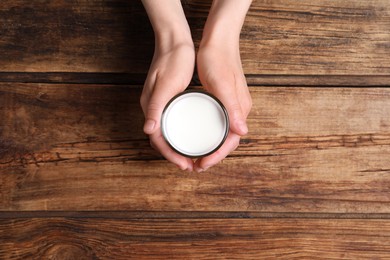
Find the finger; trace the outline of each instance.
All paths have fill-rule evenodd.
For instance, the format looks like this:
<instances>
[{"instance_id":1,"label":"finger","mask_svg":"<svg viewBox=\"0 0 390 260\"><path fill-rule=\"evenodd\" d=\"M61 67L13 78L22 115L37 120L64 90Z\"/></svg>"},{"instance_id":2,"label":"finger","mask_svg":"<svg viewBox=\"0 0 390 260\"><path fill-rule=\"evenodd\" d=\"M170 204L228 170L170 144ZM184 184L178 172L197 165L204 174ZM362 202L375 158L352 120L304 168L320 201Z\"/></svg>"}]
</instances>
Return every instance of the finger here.
<instances>
[{"instance_id":1,"label":"finger","mask_svg":"<svg viewBox=\"0 0 390 260\"><path fill-rule=\"evenodd\" d=\"M241 106L241 108L245 118L247 118L252 107L252 100L250 92L248 87L247 84L246 78L243 76L242 77L238 77L240 78L235 82L238 84L237 87L239 94L239 98Z\"/></svg>"},{"instance_id":2,"label":"finger","mask_svg":"<svg viewBox=\"0 0 390 260\"><path fill-rule=\"evenodd\" d=\"M193 169L193 161L189 158L183 156L173 151L166 142L163 137L160 130L157 133L150 135L150 141L152 145L152 147L162 154L164 158L178 166L180 169L192 171Z\"/></svg>"},{"instance_id":3,"label":"finger","mask_svg":"<svg viewBox=\"0 0 390 260\"><path fill-rule=\"evenodd\" d=\"M155 84L156 78L156 72L149 71L148 75L147 76L143 87L141 96L140 100L140 104L144 114L146 117L147 112L147 108L151 93Z\"/></svg>"},{"instance_id":4,"label":"finger","mask_svg":"<svg viewBox=\"0 0 390 260\"><path fill-rule=\"evenodd\" d=\"M229 115L229 121L231 130L235 133L241 136L247 134L248 130L244 114L242 108L238 98L240 94L236 92L235 79L234 77L232 80L220 80L211 82L212 86L208 86L212 93L223 103L226 108Z\"/></svg>"},{"instance_id":5,"label":"finger","mask_svg":"<svg viewBox=\"0 0 390 260\"><path fill-rule=\"evenodd\" d=\"M241 105L239 104L238 100L239 99L235 96L225 100L226 108L228 112L229 116L230 129L235 133L242 136L247 134L248 130L248 129L244 115L241 109Z\"/></svg>"},{"instance_id":6,"label":"finger","mask_svg":"<svg viewBox=\"0 0 390 260\"><path fill-rule=\"evenodd\" d=\"M162 82L156 82L155 86L147 107L145 122L143 130L146 134L150 135L156 132L160 127L160 122L162 113L165 106L169 101L172 97L179 93L182 88L175 87L164 81Z\"/></svg>"},{"instance_id":7,"label":"finger","mask_svg":"<svg viewBox=\"0 0 390 260\"><path fill-rule=\"evenodd\" d=\"M220 149L216 151L216 152L210 155L197 160L195 163L195 169L197 172L201 172L205 171L212 166L215 165L225 158L226 156L238 147L240 139L240 136L234 133L230 132L225 142Z\"/></svg>"}]
</instances>

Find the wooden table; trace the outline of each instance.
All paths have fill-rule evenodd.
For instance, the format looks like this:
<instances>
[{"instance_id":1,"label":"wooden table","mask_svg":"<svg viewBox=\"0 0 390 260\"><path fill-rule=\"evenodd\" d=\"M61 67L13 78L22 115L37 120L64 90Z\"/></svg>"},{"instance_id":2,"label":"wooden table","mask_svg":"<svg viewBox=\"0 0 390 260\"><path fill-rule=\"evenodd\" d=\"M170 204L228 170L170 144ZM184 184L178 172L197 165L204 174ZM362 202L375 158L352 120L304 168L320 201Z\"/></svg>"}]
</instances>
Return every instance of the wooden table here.
<instances>
[{"instance_id":1,"label":"wooden table","mask_svg":"<svg viewBox=\"0 0 390 260\"><path fill-rule=\"evenodd\" d=\"M242 139L240 147L221 163L203 174L182 172L150 148L147 136L142 133L143 117L139 104L140 91L153 53L153 34L147 17L140 1L112 0L89 1L85 0L51 1L4 0L0 4L0 259L219 259L296 259L345 258L390 259L390 5L388 0L294 0L254 1L243 28L241 40L242 62L254 103L248 121L250 133ZM211 1L187 0L183 3L197 47ZM195 77L192 86L200 84Z\"/></svg>"}]
</instances>

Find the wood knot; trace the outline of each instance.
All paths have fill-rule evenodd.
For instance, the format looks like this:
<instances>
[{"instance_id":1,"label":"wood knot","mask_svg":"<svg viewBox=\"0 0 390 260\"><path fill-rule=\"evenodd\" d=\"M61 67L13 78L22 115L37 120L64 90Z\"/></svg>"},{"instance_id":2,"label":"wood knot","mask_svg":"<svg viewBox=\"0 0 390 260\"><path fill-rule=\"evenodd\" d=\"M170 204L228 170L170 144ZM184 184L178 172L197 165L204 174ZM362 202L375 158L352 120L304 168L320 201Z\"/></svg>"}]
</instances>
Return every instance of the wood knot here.
<instances>
[{"instance_id":1,"label":"wood knot","mask_svg":"<svg viewBox=\"0 0 390 260\"><path fill-rule=\"evenodd\" d=\"M83 260L96 259L96 258L91 250L87 247L83 247L83 245L63 244L56 244L52 246L45 252L45 256L44 259L57 260L72 260L76 259Z\"/></svg>"},{"instance_id":2,"label":"wood knot","mask_svg":"<svg viewBox=\"0 0 390 260\"><path fill-rule=\"evenodd\" d=\"M36 99L43 102L46 100L47 96L47 94L43 92L39 92L36 96Z\"/></svg>"}]
</instances>

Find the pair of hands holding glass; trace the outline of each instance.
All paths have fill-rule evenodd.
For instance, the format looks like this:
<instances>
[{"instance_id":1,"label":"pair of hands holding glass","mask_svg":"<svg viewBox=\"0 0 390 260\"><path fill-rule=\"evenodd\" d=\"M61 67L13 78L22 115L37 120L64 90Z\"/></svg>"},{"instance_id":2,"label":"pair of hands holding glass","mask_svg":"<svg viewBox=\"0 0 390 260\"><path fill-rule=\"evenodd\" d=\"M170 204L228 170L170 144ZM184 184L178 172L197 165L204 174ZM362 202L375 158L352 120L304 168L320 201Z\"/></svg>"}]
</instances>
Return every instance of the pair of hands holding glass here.
<instances>
[{"instance_id":1,"label":"pair of hands holding glass","mask_svg":"<svg viewBox=\"0 0 390 260\"><path fill-rule=\"evenodd\" d=\"M180 169L201 172L218 163L239 146L240 137L247 133L246 119L251 108L252 103L242 68L239 47L239 38L244 19L252 0L214 0L204 29L202 39L196 56L189 26L185 17L180 0L166 0L162 1L150 0L142 0L147 12L155 34L155 50L153 59L146 79L141 97L141 104L145 117L144 132L149 135L151 146L158 151L168 160L177 165ZM206 90L217 97L225 106L229 115L230 127L228 136L224 144L213 154L194 161L173 151L165 141L162 135L160 124L161 115L165 106L172 97L186 89L190 82L194 71L196 58L199 79Z\"/></svg>"}]
</instances>

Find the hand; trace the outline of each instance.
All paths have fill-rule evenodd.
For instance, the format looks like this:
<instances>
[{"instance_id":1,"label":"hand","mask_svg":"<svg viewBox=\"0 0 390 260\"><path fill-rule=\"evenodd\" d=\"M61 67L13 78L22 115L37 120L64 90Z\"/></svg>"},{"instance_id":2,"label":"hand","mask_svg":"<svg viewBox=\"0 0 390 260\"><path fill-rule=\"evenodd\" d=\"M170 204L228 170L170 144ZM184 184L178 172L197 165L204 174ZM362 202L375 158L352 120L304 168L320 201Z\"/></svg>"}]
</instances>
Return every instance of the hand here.
<instances>
[{"instance_id":1,"label":"hand","mask_svg":"<svg viewBox=\"0 0 390 260\"><path fill-rule=\"evenodd\" d=\"M251 98L243 72L238 48L233 49L230 45L226 45L222 44L213 44L201 45L197 57L197 62L199 78L206 90L216 96L223 103L227 110L229 115L230 130L227 139L220 149L208 156L200 159L196 161L195 166L196 171L201 172L216 164L226 157L227 155L238 147L241 136L246 134L248 130L246 123L246 119L250 111L252 104Z\"/></svg>"},{"instance_id":2,"label":"hand","mask_svg":"<svg viewBox=\"0 0 390 260\"><path fill-rule=\"evenodd\" d=\"M165 106L172 97L186 89L192 77L195 63L195 52L190 30L183 11L180 0L161 1L149 0L142 0L144 6L147 12L154 30L155 38L155 50L153 59L144 86L140 101L145 117L144 132L149 135L151 146L162 154L165 158L178 166L182 170L193 170L193 161L174 152L168 145L163 138L160 126L161 115Z\"/></svg>"},{"instance_id":3,"label":"hand","mask_svg":"<svg viewBox=\"0 0 390 260\"><path fill-rule=\"evenodd\" d=\"M241 66L238 43L240 31L247 11L252 0L214 0L205 27L201 44L198 55L198 70L201 81L207 90L219 98L227 108L230 118L230 131L224 145L213 154L198 160L195 166L192 160L176 153L167 145L162 135L160 124L161 115L165 105L174 95L185 90L191 79L193 72L195 60L195 53L190 31L182 9L180 0L161 1L149 0L142 0L149 17L155 33L156 45L154 57L146 80L141 98L141 104L145 117L144 132L150 136L151 145L157 150L168 160L174 163L182 169L202 171L219 162L238 146L240 137L248 132L245 121L251 106L251 100Z\"/></svg>"},{"instance_id":4,"label":"hand","mask_svg":"<svg viewBox=\"0 0 390 260\"><path fill-rule=\"evenodd\" d=\"M206 157L197 160L195 164L195 170L199 172L203 171L216 164L226 157L227 155L238 147L241 136L245 135L248 131L246 123L246 119L250 111L252 104L251 98L242 67L239 49L239 41L240 33L246 13L251 3L251 0L214 0L207 20L205 26L197 57L197 67L200 80L206 90L213 94L220 99L228 111L230 127L228 136L221 148L214 153Z\"/></svg>"},{"instance_id":5,"label":"hand","mask_svg":"<svg viewBox=\"0 0 390 260\"><path fill-rule=\"evenodd\" d=\"M191 80L193 73L195 58L195 53L193 45L185 43L173 46L169 49L163 51L156 50L143 90L141 97L141 106L145 115L145 119L144 132L149 135L151 146L162 154L165 158L178 166L181 170L193 170L193 160L180 155L173 151L167 144L162 135L160 125L160 121L163 109L170 99L175 95L185 90Z\"/></svg>"}]
</instances>

